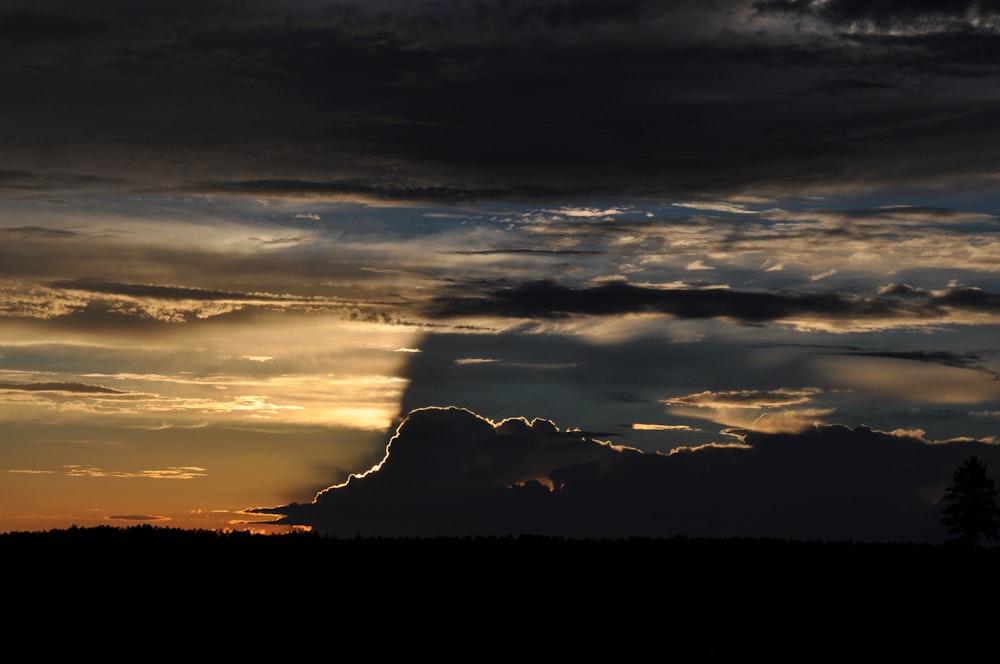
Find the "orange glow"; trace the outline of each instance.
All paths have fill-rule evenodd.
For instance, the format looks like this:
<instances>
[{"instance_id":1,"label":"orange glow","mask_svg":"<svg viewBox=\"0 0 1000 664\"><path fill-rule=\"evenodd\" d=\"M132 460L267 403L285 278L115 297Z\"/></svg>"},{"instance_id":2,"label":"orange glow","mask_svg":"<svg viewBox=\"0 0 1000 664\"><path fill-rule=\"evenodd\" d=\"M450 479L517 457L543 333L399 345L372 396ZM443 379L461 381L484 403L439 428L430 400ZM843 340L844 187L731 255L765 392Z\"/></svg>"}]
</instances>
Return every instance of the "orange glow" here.
<instances>
[{"instance_id":1,"label":"orange glow","mask_svg":"<svg viewBox=\"0 0 1000 664\"><path fill-rule=\"evenodd\" d=\"M513 486L524 487L530 482L534 481L546 487L550 493L555 493L557 488L554 482L551 478L543 476L530 478L516 483ZM561 491L562 486L558 487Z\"/></svg>"}]
</instances>

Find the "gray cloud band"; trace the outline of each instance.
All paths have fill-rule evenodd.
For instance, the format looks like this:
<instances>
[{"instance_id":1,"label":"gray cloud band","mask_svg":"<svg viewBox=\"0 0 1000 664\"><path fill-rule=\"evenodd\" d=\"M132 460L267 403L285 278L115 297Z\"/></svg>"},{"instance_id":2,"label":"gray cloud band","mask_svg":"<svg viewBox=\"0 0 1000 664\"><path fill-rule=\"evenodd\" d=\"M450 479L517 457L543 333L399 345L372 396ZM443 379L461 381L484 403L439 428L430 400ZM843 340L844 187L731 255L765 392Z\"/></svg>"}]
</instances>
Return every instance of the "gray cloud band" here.
<instances>
[{"instance_id":1,"label":"gray cloud band","mask_svg":"<svg viewBox=\"0 0 1000 664\"><path fill-rule=\"evenodd\" d=\"M796 33L793 22L804 12L821 13L832 22L854 20L855 3L806 3L520 2L501 7L488 3L399 5L381 2L376 10L340 5L313 12L285 3L128 6L108 1L79 5L49 0L0 12L0 83L11 93L0 112L1 123L18 131L0 131L6 169L0 172L0 187L33 195L53 189L108 187L226 193L347 197L384 201L569 196L677 196L695 192L722 195L751 190L768 194L864 187L988 183L996 159L996 101L987 95L1000 47L993 21L981 21L974 30L949 24L922 35ZM928 16L959 16L958 10L922 2ZM903 16L906 3L878 3L879 10ZM171 163L170 182L163 182L163 161ZM993 7L977 3L980 13L992 17ZM275 179L275 172L299 174L293 179Z\"/></svg>"},{"instance_id":2,"label":"gray cloud band","mask_svg":"<svg viewBox=\"0 0 1000 664\"><path fill-rule=\"evenodd\" d=\"M905 299L886 296L860 297L834 292L753 292L724 289L656 289L620 283L576 289L549 281L521 283L509 288L486 289L477 297L438 297L427 310L431 316L446 317L487 315L552 318L570 315L610 315L632 313L660 313L686 318L707 318L724 317L750 322L766 322L796 316L811 315L835 318L936 318L945 316L951 309L995 314L1000 312L1000 296L974 288L956 288L932 294L907 291Z\"/></svg>"}]
</instances>

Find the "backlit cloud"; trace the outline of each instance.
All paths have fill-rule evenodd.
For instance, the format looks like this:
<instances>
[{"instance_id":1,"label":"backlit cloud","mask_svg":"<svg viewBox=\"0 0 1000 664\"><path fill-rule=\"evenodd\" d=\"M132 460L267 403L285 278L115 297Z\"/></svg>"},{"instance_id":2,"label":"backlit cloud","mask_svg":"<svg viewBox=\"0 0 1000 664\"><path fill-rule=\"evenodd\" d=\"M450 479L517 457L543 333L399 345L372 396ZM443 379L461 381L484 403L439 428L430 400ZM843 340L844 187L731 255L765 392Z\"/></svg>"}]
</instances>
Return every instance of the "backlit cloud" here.
<instances>
[{"instance_id":1,"label":"backlit cloud","mask_svg":"<svg viewBox=\"0 0 1000 664\"><path fill-rule=\"evenodd\" d=\"M92 467L76 466L66 466L65 473L69 476L75 477L133 479L149 479L190 480L206 476L206 469L198 467L173 467L160 469L132 471L110 470Z\"/></svg>"},{"instance_id":2,"label":"backlit cloud","mask_svg":"<svg viewBox=\"0 0 1000 664\"><path fill-rule=\"evenodd\" d=\"M464 409L424 409L410 413L390 440L381 463L319 493L311 503L248 510L252 513L281 515L279 522L310 527L318 532L340 536L369 535L400 536L539 534L584 537L663 536L768 536L804 539L941 542L946 535L939 522L940 500L956 466L973 453L990 465L1000 462L999 446L972 440L933 443L905 432L882 433L865 428L819 427L797 434L744 433L742 444L721 444L679 449L669 455L643 453L632 448L612 446L557 427L551 422L518 419L493 422Z\"/></svg>"},{"instance_id":3,"label":"backlit cloud","mask_svg":"<svg viewBox=\"0 0 1000 664\"><path fill-rule=\"evenodd\" d=\"M632 430L643 431L689 431L694 430L689 425L672 425L660 424L638 423L632 423Z\"/></svg>"},{"instance_id":4,"label":"backlit cloud","mask_svg":"<svg viewBox=\"0 0 1000 664\"><path fill-rule=\"evenodd\" d=\"M720 407L753 408L782 407L804 403L809 401L811 397L821 391L815 388L797 389L782 389L766 391L731 391L714 393L710 391L684 396L667 398L662 400L664 404L703 407Z\"/></svg>"}]
</instances>

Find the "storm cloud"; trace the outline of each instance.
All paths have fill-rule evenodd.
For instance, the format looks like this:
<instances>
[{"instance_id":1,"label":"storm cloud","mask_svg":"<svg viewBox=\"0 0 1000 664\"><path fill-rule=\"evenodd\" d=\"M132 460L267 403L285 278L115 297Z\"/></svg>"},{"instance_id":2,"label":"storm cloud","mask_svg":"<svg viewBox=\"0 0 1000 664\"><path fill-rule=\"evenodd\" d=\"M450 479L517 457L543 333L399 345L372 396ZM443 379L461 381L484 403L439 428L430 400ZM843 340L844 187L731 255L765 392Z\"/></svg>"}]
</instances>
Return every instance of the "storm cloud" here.
<instances>
[{"instance_id":1,"label":"storm cloud","mask_svg":"<svg viewBox=\"0 0 1000 664\"><path fill-rule=\"evenodd\" d=\"M0 15L0 82L7 91L0 145L7 167L0 175L0 187L25 196L81 187L400 202L641 196L659 197L836 191L848 186L985 184L996 160L996 101L986 94L1000 61L994 6L981 3L885 3L739 2L588 1L308 3L221 2L128 5L107 0L81 5L63 0L6 4ZM862 21L877 26L935 20L934 33L891 38L882 32L843 34L842 28ZM803 16L831 28L802 30Z\"/></svg>"},{"instance_id":2,"label":"storm cloud","mask_svg":"<svg viewBox=\"0 0 1000 664\"><path fill-rule=\"evenodd\" d=\"M799 434L747 433L739 443L680 448L665 456L608 444L574 431L561 431L553 422L514 418L495 423L463 408L429 408L410 412L389 442L384 459L376 467L320 492L311 503L252 510L257 513L280 514L282 523L311 526L317 532L339 536L454 536L536 534L582 538L657 536L765 536L809 540L941 542L947 534L940 524L940 501L956 466L973 454L989 465L1000 463L1000 446L969 440L934 443L904 432L888 433L860 427L825 426Z\"/></svg>"}]
</instances>

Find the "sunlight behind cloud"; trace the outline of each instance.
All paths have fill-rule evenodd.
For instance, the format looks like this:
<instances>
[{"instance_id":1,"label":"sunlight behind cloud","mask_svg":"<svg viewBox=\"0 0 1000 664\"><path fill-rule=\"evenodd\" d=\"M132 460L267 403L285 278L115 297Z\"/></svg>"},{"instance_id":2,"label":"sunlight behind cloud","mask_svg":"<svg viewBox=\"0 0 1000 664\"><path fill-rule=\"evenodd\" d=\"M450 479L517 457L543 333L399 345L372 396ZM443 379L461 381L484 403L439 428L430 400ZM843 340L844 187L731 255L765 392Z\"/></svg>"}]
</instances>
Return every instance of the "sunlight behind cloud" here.
<instances>
[{"instance_id":1,"label":"sunlight behind cloud","mask_svg":"<svg viewBox=\"0 0 1000 664\"><path fill-rule=\"evenodd\" d=\"M123 349L110 345L65 343L57 333L41 340L37 331L0 330L0 348L9 367L46 353L53 358L48 368L35 363L35 371L5 370L0 379L11 387L0 391L0 421L13 421L46 418L67 421L102 418L130 426L188 426L201 423L209 416L216 421L266 420L294 424L342 425L386 429L398 414L399 400L408 382L397 375L408 354L395 351L415 346L416 332L404 326L390 326L319 316L261 317L254 326L215 325L200 328L181 326L177 335L150 338L146 347L132 345Z\"/></svg>"}]
</instances>

